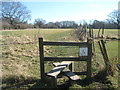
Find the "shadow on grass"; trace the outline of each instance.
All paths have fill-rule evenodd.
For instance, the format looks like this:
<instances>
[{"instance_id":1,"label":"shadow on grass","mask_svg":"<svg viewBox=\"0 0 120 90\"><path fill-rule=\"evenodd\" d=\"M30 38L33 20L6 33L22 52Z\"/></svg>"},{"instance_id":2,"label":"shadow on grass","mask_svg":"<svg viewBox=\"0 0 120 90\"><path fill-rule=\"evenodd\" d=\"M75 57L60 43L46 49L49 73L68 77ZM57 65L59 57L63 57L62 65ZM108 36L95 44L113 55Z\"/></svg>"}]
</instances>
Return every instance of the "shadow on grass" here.
<instances>
[{"instance_id":1,"label":"shadow on grass","mask_svg":"<svg viewBox=\"0 0 120 90\"><path fill-rule=\"evenodd\" d=\"M93 83L96 82L106 85L105 84L113 85L112 84L107 78L108 74L106 70L107 69L104 69L100 71L94 76L89 79L86 78L81 80L78 80L74 83L83 87L84 87L88 86ZM63 87L65 90L69 90L70 88L71 85L72 87L71 82L67 81L69 82L63 82L65 83L61 85L57 85L57 86L56 90L60 89L61 90ZM35 84L35 85L30 88L30 90L33 90L35 88L40 88L37 86L39 86L42 87L39 85L45 86L43 87L42 88L48 89L46 90L50 90L54 89L48 86L47 87L47 83L46 85L42 85L43 83L41 80L40 82ZM105 86L99 88L105 88L105 89L108 87L103 87ZM111 87L112 90L115 89ZM93 85L91 88L91 90L93 86L94 87ZM74 86L73 88L75 88Z\"/></svg>"},{"instance_id":2,"label":"shadow on grass","mask_svg":"<svg viewBox=\"0 0 120 90\"><path fill-rule=\"evenodd\" d=\"M33 77L29 78L25 79L25 78L21 76L21 77L12 76L6 79L3 79L2 84L4 85L5 83L5 86L2 86L2 89L8 89L13 88L11 89L21 88L29 90L38 89L36 88L40 89L44 89L51 90L53 89L53 87L51 87L46 83L48 82L42 82L44 81L35 78L31 78ZM103 70L101 71L94 76L89 79L89 80L85 78L86 79L76 81L76 84L81 85L79 86L85 87L93 83L93 82L97 82L105 84L109 84L111 85L113 84L109 81L108 81L106 77L109 75L107 74L106 70ZM71 87L71 81L70 83L69 81L61 85L57 85L57 88L55 88L57 90L63 88L66 90L69 90L70 85Z\"/></svg>"},{"instance_id":3,"label":"shadow on grass","mask_svg":"<svg viewBox=\"0 0 120 90\"><path fill-rule=\"evenodd\" d=\"M39 81L35 83L32 87L29 88L29 90L34 90L39 89L43 90L41 89L51 90L55 89L56 90L61 90L62 89L69 90L70 83L65 83L61 85L57 85L57 87L52 87L48 85L46 85L48 84L40 80Z\"/></svg>"},{"instance_id":4,"label":"shadow on grass","mask_svg":"<svg viewBox=\"0 0 120 90\"><path fill-rule=\"evenodd\" d=\"M19 88L26 88L26 89L30 87L31 87L31 85L38 81L36 78L32 78L32 77L26 79L22 76L17 77L19 76L9 76L9 77L4 79L3 77L2 82L2 89L9 89L12 88L12 89L16 88L14 89Z\"/></svg>"},{"instance_id":5,"label":"shadow on grass","mask_svg":"<svg viewBox=\"0 0 120 90\"><path fill-rule=\"evenodd\" d=\"M68 90L69 86L68 82L66 85L66 83L61 85L58 85L57 88L52 88L54 87L49 86L47 82L44 82L40 79L32 78L32 77L25 79L25 78L21 76L22 77L18 76L20 77L14 76L10 76L7 78L2 80L2 88L3 90L10 89L14 90L15 88L15 90L18 89L33 90L40 89L40 90L44 89L51 90L55 89L56 90L63 88L66 88L64 89Z\"/></svg>"},{"instance_id":6,"label":"shadow on grass","mask_svg":"<svg viewBox=\"0 0 120 90\"><path fill-rule=\"evenodd\" d=\"M86 78L82 80L77 81L77 84L83 87L85 87L95 82L96 82L100 83L104 85L108 85L108 84L112 86L111 80L110 82L107 78L107 76L109 76L106 70L107 69L104 69L100 71L94 76L89 79ZM113 88L111 87L112 89L116 89L113 87ZM101 87L99 88L103 88L105 87Z\"/></svg>"}]
</instances>

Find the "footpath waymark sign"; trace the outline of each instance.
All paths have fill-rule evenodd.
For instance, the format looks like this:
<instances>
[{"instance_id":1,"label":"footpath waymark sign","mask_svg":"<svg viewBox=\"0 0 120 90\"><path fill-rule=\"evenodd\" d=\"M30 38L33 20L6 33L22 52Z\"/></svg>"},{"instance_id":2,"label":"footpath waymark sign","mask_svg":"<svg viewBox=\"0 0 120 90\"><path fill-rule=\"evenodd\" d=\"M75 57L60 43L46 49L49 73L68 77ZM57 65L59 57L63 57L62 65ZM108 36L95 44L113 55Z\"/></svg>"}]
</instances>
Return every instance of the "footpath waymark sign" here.
<instances>
[{"instance_id":1,"label":"footpath waymark sign","mask_svg":"<svg viewBox=\"0 0 120 90\"><path fill-rule=\"evenodd\" d=\"M88 56L88 48L86 47L81 47L79 52L80 56Z\"/></svg>"}]
</instances>

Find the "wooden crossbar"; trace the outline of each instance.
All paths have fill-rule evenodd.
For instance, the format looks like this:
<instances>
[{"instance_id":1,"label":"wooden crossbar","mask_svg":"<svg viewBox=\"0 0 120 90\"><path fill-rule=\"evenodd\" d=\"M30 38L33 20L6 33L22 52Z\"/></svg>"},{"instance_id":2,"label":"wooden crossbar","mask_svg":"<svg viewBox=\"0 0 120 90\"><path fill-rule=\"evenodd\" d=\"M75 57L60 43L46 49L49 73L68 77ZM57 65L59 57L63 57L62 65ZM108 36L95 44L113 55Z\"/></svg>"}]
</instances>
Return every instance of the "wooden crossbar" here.
<instances>
[{"instance_id":1,"label":"wooden crossbar","mask_svg":"<svg viewBox=\"0 0 120 90\"><path fill-rule=\"evenodd\" d=\"M44 61L87 61L88 57L86 56L82 57L44 57Z\"/></svg>"},{"instance_id":2,"label":"wooden crossbar","mask_svg":"<svg viewBox=\"0 0 120 90\"><path fill-rule=\"evenodd\" d=\"M54 42L44 41L43 45L56 46L87 46L89 44L86 42Z\"/></svg>"}]
</instances>

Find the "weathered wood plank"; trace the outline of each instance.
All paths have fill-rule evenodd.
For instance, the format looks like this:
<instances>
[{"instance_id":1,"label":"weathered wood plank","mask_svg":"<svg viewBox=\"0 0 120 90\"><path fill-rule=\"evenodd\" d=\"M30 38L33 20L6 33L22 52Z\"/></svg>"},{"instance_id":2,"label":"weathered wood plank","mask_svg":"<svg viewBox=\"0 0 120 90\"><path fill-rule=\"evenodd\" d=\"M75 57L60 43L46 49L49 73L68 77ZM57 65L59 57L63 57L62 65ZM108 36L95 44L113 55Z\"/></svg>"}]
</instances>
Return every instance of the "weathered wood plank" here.
<instances>
[{"instance_id":1,"label":"weathered wood plank","mask_svg":"<svg viewBox=\"0 0 120 90\"><path fill-rule=\"evenodd\" d=\"M74 71L74 67L73 63L75 62L70 61L66 61L70 63L69 67L70 71L74 72L72 71ZM55 66L55 67L61 64L60 62L56 62L52 64ZM62 64L64 62L63 60Z\"/></svg>"},{"instance_id":2,"label":"weathered wood plank","mask_svg":"<svg viewBox=\"0 0 120 90\"><path fill-rule=\"evenodd\" d=\"M56 65L56 67L51 70L51 71L47 73L47 75L55 77L57 77L58 73L59 75L61 71L65 68L69 66L72 62L68 61L64 61L60 63L61 64ZM54 64L55 64L55 63L54 62Z\"/></svg>"},{"instance_id":3,"label":"weathered wood plank","mask_svg":"<svg viewBox=\"0 0 120 90\"><path fill-rule=\"evenodd\" d=\"M80 80L80 77L72 72L70 71L65 73L70 79L74 81L79 80Z\"/></svg>"},{"instance_id":4,"label":"weathered wood plank","mask_svg":"<svg viewBox=\"0 0 120 90\"><path fill-rule=\"evenodd\" d=\"M48 76L57 77L58 73L59 75L61 71L65 68L67 67L65 66L59 66L54 68L49 72L47 74Z\"/></svg>"},{"instance_id":5,"label":"weathered wood plank","mask_svg":"<svg viewBox=\"0 0 120 90\"><path fill-rule=\"evenodd\" d=\"M60 65L57 66L64 66L68 67L72 62L70 61L62 61Z\"/></svg>"},{"instance_id":6,"label":"weathered wood plank","mask_svg":"<svg viewBox=\"0 0 120 90\"><path fill-rule=\"evenodd\" d=\"M80 80L80 77L74 73L69 70L70 69L65 68L63 71L67 77L71 78L70 79L74 81L79 80Z\"/></svg>"},{"instance_id":7,"label":"weathered wood plank","mask_svg":"<svg viewBox=\"0 0 120 90\"><path fill-rule=\"evenodd\" d=\"M70 65L72 62L70 61L63 61L60 63L61 62L53 63L53 65L57 67L58 66L66 66L66 67Z\"/></svg>"},{"instance_id":8,"label":"weathered wood plank","mask_svg":"<svg viewBox=\"0 0 120 90\"><path fill-rule=\"evenodd\" d=\"M68 76L71 80L76 81L74 80L79 80L81 78L79 76L69 70L70 69L64 68L65 69L61 72L64 72L66 76ZM54 66L59 66L64 65L68 66L73 62L66 61L62 61L64 62L59 63L61 62L54 63L53 62Z\"/></svg>"},{"instance_id":9,"label":"weathered wood plank","mask_svg":"<svg viewBox=\"0 0 120 90\"><path fill-rule=\"evenodd\" d=\"M60 63L60 62L56 62L52 64L56 67L61 64Z\"/></svg>"}]
</instances>

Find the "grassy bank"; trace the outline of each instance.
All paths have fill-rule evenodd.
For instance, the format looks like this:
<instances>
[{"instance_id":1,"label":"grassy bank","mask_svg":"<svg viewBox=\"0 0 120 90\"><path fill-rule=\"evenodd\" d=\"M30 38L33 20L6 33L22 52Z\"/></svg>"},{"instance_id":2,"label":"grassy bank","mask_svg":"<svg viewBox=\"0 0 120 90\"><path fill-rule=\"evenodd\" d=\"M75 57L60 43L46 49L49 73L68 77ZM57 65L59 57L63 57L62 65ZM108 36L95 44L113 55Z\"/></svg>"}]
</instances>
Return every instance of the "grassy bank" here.
<instances>
[{"instance_id":1,"label":"grassy bank","mask_svg":"<svg viewBox=\"0 0 120 90\"><path fill-rule=\"evenodd\" d=\"M27 89L34 86L36 82L40 79L40 70L39 65L40 67L39 60L39 53L38 38L43 36L44 40L55 41L78 41L75 36L74 34L74 30L70 29L33 29L31 30L20 30L6 31L2 31L2 36L1 40L2 48L2 78L3 82L2 86L5 88L18 87L28 88ZM114 75L112 78L111 76L107 77L106 81L108 81L112 82L112 85L109 83L94 82L90 84L85 86L85 85L74 84L73 86L70 86L70 88L78 87L79 88L95 88L104 86L105 87L117 88L118 83L117 81L118 73L116 65L118 62L118 41L107 41L106 45L110 61L114 69ZM79 49L78 51L78 48L80 47L45 47L45 55L48 56L78 56ZM92 63L92 67L93 77L101 70L104 68L104 61L103 59L100 51L97 42L95 43L96 51L96 56L93 57ZM86 68L86 63L80 62L75 62L75 70L78 71L84 71ZM107 35L111 36L114 34L115 36L119 35L117 33L117 30L105 30L105 34L107 37ZM46 72L50 70L53 67L51 63L50 62L46 62L45 67ZM45 85L44 83L40 83L39 86L35 86L38 87L45 87ZM65 80L61 79L63 80L59 80L58 82L62 82ZM84 78L84 76L79 76L82 78ZM97 34L97 30L93 30L96 32Z\"/></svg>"}]
</instances>

